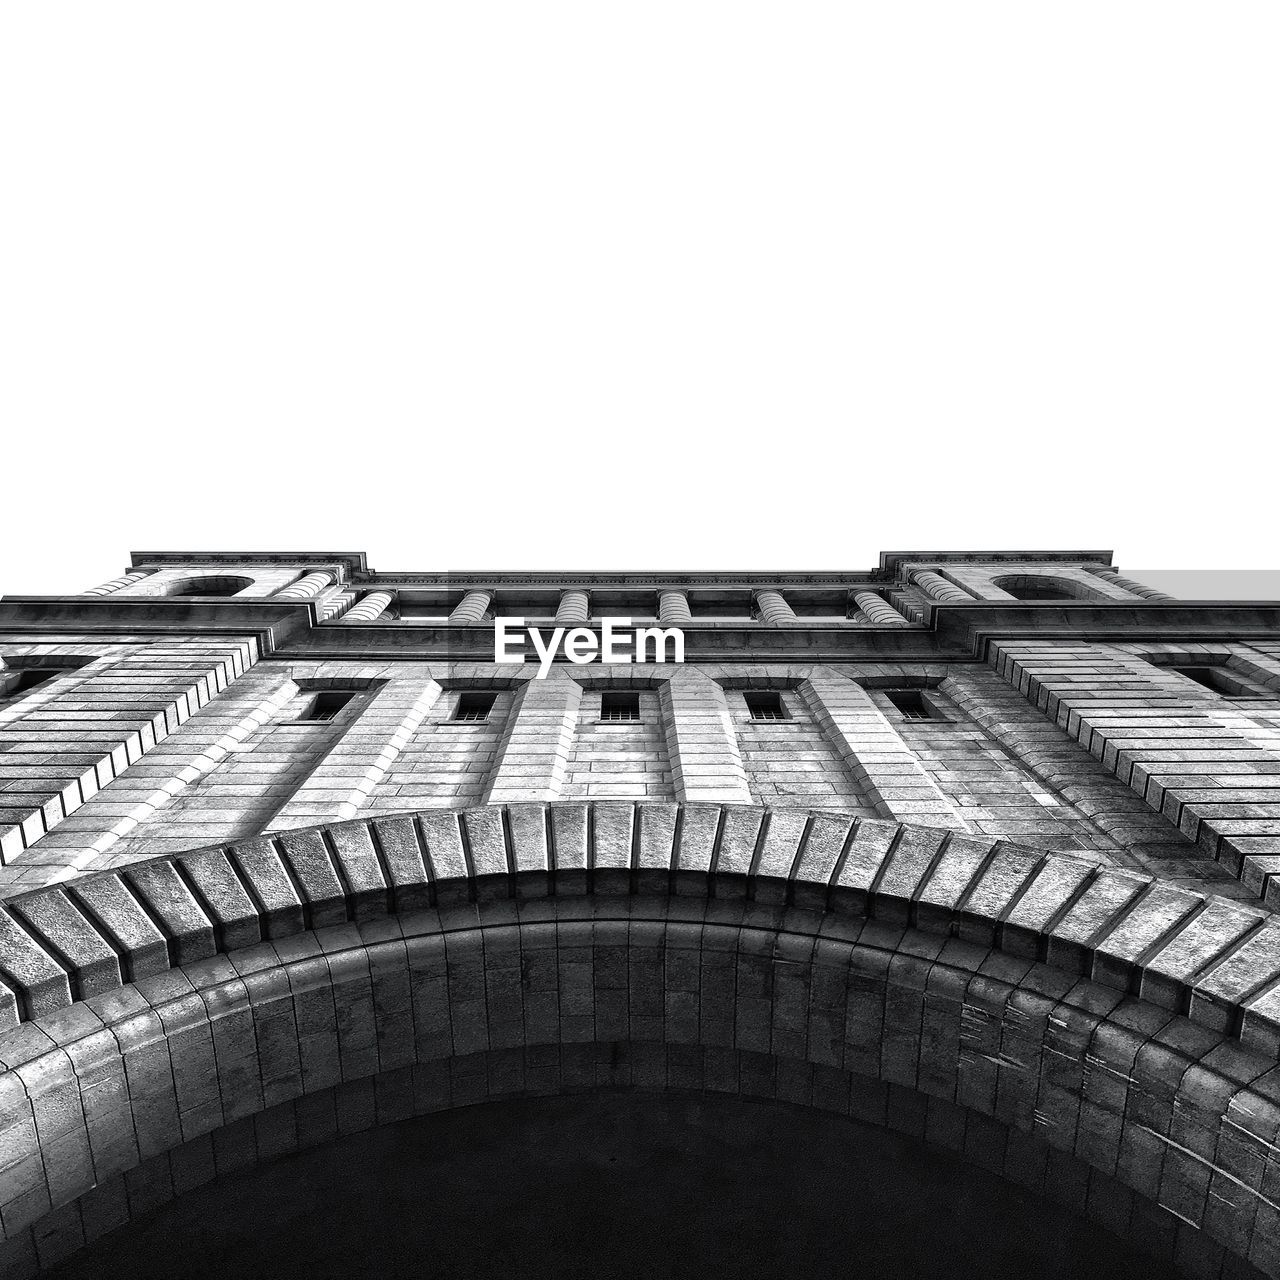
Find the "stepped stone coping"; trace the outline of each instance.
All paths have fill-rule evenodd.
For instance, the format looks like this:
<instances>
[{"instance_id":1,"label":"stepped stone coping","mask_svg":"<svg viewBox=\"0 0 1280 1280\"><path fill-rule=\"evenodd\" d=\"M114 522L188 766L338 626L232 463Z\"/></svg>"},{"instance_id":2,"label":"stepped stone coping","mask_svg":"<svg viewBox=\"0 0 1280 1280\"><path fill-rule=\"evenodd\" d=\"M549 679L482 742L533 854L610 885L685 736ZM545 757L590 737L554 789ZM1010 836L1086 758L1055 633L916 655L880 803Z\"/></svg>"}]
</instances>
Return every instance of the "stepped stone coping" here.
<instances>
[{"instance_id":1,"label":"stepped stone coping","mask_svg":"<svg viewBox=\"0 0 1280 1280\"><path fill-rule=\"evenodd\" d=\"M471 902L605 896L737 899L765 906L866 919L948 936L1058 968L1136 996L1269 1054L1280 1052L1280 924L1268 910L1198 893L1081 857L923 826L797 809L705 803L592 801L427 809L317 826L147 860L24 893L0 904L0 1031L170 969L304 931Z\"/></svg>"}]
</instances>

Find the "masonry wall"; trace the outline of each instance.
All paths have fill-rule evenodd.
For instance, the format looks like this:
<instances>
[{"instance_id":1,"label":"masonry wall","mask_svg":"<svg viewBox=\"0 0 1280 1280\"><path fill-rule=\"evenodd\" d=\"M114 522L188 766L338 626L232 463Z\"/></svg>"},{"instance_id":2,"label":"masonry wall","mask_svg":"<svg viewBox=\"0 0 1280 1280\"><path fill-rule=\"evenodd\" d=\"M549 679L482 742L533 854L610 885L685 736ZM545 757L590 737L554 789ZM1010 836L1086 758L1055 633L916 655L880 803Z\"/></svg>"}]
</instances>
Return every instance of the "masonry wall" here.
<instances>
[{"instance_id":1,"label":"masonry wall","mask_svg":"<svg viewBox=\"0 0 1280 1280\"><path fill-rule=\"evenodd\" d=\"M203 766L202 747L189 737L178 751L154 754L205 708L210 711L201 724L219 723L239 715L242 684L258 657L257 643L249 637L114 637L110 643L92 635L20 634L0 637L6 666L45 665L58 673L25 695L11 698L0 709L0 852L6 889L15 889L83 868L124 832L130 832L187 783L174 774L185 769L190 777Z\"/></svg>"},{"instance_id":2,"label":"masonry wall","mask_svg":"<svg viewBox=\"0 0 1280 1280\"><path fill-rule=\"evenodd\" d=\"M430 702L420 722L408 728L404 742L370 792L367 810L384 813L427 806L460 807L481 802L486 796L495 763L499 741L513 711L514 692L509 689L493 689L495 700L489 719L481 724L455 720L461 689L441 687L425 664L413 664L412 671L389 670L387 696L399 695L400 705L419 697ZM449 683L448 675L440 674L445 684Z\"/></svg>"},{"instance_id":3,"label":"masonry wall","mask_svg":"<svg viewBox=\"0 0 1280 1280\"><path fill-rule=\"evenodd\" d=\"M726 691L738 744L754 802L773 805L795 805L875 816L876 808L814 716L796 689L776 689L788 719L777 721L753 721L740 688Z\"/></svg>"},{"instance_id":4,"label":"masonry wall","mask_svg":"<svg viewBox=\"0 0 1280 1280\"><path fill-rule=\"evenodd\" d=\"M581 698L572 755L569 759L567 780L561 791L562 799L602 798L675 799L675 795L659 697L656 689L636 689L640 707L640 722L608 722L601 720L601 703L604 687L588 687Z\"/></svg>"},{"instance_id":5,"label":"masonry wall","mask_svg":"<svg viewBox=\"0 0 1280 1280\"><path fill-rule=\"evenodd\" d=\"M264 663L248 673L212 705L205 708L119 785L97 796L85 813L86 820L105 822L111 808L135 796L144 800L174 779L186 782L181 788L169 787L166 802L152 801L134 829L109 846L100 845L106 863L259 834L303 784L315 763L328 750L341 730L340 724L295 722L301 692L287 670Z\"/></svg>"},{"instance_id":6,"label":"masonry wall","mask_svg":"<svg viewBox=\"0 0 1280 1280\"><path fill-rule=\"evenodd\" d=\"M1148 806L1067 733L1054 724L988 667L972 664L950 664L928 695L945 719L917 721L903 719L883 693L872 689L872 696L942 792L953 801L970 830L1065 851L1091 851L1116 864L1144 870L1192 887L1211 884L1215 892L1235 897L1253 896L1164 816ZM912 682L911 667L902 667L903 684Z\"/></svg>"},{"instance_id":7,"label":"masonry wall","mask_svg":"<svg viewBox=\"0 0 1280 1280\"><path fill-rule=\"evenodd\" d=\"M1238 878L1255 895L1270 901L1277 893L1276 877L1280 872L1280 801L1280 744L1273 719L1199 685L1169 667L1172 661L1226 664L1269 688L1280 690L1280 675L1268 650L1246 645L1108 644L1082 640L1052 642L1032 639L995 643L991 654L998 673L1025 699L1094 758L1141 802L1139 821L1117 834L1129 842L1149 829L1149 812L1161 813L1219 869ZM1187 855L1170 856L1170 870Z\"/></svg>"},{"instance_id":8,"label":"masonry wall","mask_svg":"<svg viewBox=\"0 0 1280 1280\"><path fill-rule=\"evenodd\" d=\"M52 813L45 811L0 870L5 892L138 858L343 818L429 807L458 808L505 796L517 799L714 799L797 806L916 821L1093 856L1233 897L1257 896L1207 849L1145 799L997 670L979 663L857 665L843 668L768 665L687 667L633 681L642 705L639 723L602 723L599 709L606 679L575 681L562 669L529 686L530 670L458 663L247 660L248 646L186 640L158 645L44 644L44 656L89 662L1 708L3 803L10 814L32 799L33 778L71 791ZM1230 707L1195 687L1188 703L1250 731L1256 744L1249 777L1264 781L1278 731L1266 698ZM890 685L925 687L942 719L905 720L883 692ZM350 704L328 722L298 718L316 689L354 689ZM784 721L752 721L742 694L747 688L773 688L787 711ZM482 724L457 721L458 700L466 689L492 692L494 708ZM1242 813L1270 815L1273 789L1250 786ZM1249 669L1280 675L1275 653L1258 650ZM547 725L560 726L561 745L549 756Z\"/></svg>"},{"instance_id":9,"label":"masonry wall","mask_svg":"<svg viewBox=\"0 0 1280 1280\"><path fill-rule=\"evenodd\" d=\"M455 722L459 690L442 688L426 664L292 663L263 662L246 674L109 789L93 796L75 828L80 836L56 842L86 865L109 866L143 857L368 812L389 812L428 805L456 808L482 800L498 741L512 698L510 691L496 690L494 711L485 723ZM348 689L359 685L350 705L329 722L299 720L311 695L326 688ZM120 815L136 815L128 834L114 834Z\"/></svg>"}]
</instances>

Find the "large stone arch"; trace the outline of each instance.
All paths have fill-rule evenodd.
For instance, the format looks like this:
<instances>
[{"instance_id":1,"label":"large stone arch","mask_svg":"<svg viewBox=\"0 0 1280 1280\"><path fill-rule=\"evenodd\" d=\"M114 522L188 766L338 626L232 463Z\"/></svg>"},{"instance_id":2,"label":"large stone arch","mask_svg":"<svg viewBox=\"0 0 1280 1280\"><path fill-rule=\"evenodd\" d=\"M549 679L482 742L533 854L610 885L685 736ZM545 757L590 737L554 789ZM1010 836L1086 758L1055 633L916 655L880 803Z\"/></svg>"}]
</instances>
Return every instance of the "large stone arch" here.
<instances>
[{"instance_id":1,"label":"large stone arch","mask_svg":"<svg viewBox=\"0 0 1280 1280\"><path fill-rule=\"evenodd\" d=\"M1280 970L1271 916L1066 856L909 825L754 806L594 803L432 810L320 827L140 863L11 899L0 914L0 971L8 1029L0 1039L0 1207L6 1275L33 1275L125 1219L189 1187L236 1131L303 1134L298 1114L328 1096L369 1122L482 1100L606 1085L777 1097L901 1127L910 1114L936 1119L927 1135L1071 1205L1198 1277L1280 1272L1275 1143L1280 1124L1273 990Z\"/></svg>"}]
</instances>

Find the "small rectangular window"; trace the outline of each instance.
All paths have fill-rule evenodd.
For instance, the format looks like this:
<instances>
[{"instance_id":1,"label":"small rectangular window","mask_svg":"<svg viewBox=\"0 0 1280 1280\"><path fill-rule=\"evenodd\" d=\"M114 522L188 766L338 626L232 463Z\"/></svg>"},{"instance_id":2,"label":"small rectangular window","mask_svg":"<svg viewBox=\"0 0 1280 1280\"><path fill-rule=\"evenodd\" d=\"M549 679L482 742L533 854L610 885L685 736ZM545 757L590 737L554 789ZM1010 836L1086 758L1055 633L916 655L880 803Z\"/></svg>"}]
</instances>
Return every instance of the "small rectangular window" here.
<instances>
[{"instance_id":1,"label":"small rectangular window","mask_svg":"<svg viewBox=\"0 0 1280 1280\"><path fill-rule=\"evenodd\" d=\"M779 691L757 691L744 693L744 698L752 720L761 721L772 721L788 719Z\"/></svg>"},{"instance_id":2,"label":"small rectangular window","mask_svg":"<svg viewBox=\"0 0 1280 1280\"><path fill-rule=\"evenodd\" d=\"M317 692L297 719L301 721L324 722L333 720L338 713L349 704L356 694L355 690L332 689Z\"/></svg>"},{"instance_id":3,"label":"small rectangular window","mask_svg":"<svg viewBox=\"0 0 1280 1280\"><path fill-rule=\"evenodd\" d=\"M61 657L50 660L37 655L11 654L0 658L0 703L6 704L24 697L33 691L54 681L57 677L73 673L91 663L94 659L86 657Z\"/></svg>"},{"instance_id":4,"label":"small rectangular window","mask_svg":"<svg viewBox=\"0 0 1280 1280\"><path fill-rule=\"evenodd\" d=\"M638 693L630 692L603 692L601 702L601 719L608 721L640 721L640 698Z\"/></svg>"},{"instance_id":5,"label":"small rectangular window","mask_svg":"<svg viewBox=\"0 0 1280 1280\"><path fill-rule=\"evenodd\" d=\"M48 681L59 673L59 668L32 668L9 667L0 669L0 703L19 698Z\"/></svg>"},{"instance_id":6,"label":"small rectangular window","mask_svg":"<svg viewBox=\"0 0 1280 1280\"><path fill-rule=\"evenodd\" d=\"M496 699L496 694L480 691L461 692L454 716L454 721L465 722L484 722L488 720Z\"/></svg>"},{"instance_id":7,"label":"small rectangular window","mask_svg":"<svg viewBox=\"0 0 1280 1280\"><path fill-rule=\"evenodd\" d=\"M931 711L920 690L893 689L884 691L887 698L905 720L927 720L932 718Z\"/></svg>"},{"instance_id":8,"label":"small rectangular window","mask_svg":"<svg viewBox=\"0 0 1280 1280\"><path fill-rule=\"evenodd\" d=\"M1222 666L1212 666L1180 665L1174 664L1171 669L1190 680L1224 697L1262 698L1273 696L1270 690L1251 688L1248 682Z\"/></svg>"}]
</instances>

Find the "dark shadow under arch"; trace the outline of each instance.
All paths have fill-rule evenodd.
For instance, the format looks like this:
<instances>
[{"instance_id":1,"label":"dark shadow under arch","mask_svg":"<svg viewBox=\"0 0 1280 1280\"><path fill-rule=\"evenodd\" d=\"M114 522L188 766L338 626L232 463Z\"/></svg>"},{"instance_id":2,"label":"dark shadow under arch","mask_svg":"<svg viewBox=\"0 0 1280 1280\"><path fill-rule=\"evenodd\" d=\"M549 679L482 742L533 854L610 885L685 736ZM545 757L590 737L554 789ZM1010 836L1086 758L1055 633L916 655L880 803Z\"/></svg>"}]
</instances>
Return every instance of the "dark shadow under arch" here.
<instances>
[{"instance_id":1,"label":"dark shadow under arch","mask_svg":"<svg viewBox=\"0 0 1280 1280\"><path fill-rule=\"evenodd\" d=\"M409 1085L374 1078L363 1097L336 1096L328 1127L318 1111L273 1115L182 1156L188 1168L223 1169L218 1176L105 1237L53 1273L57 1280L95 1280L108 1273L134 1280L221 1280L229 1274L240 1280L406 1280L519 1276L523 1280L668 1280L893 1277L943 1276L953 1280L1069 1280L1172 1280L1173 1271L1072 1210L1076 1181L1057 1169L1033 1192L990 1171L1008 1139L1001 1127L910 1094L861 1082L854 1108L867 1119L790 1102L685 1087L660 1092L608 1085L566 1093L518 1096L354 1129L407 1106ZM608 1054L613 1078L629 1074L627 1046ZM1153 1236L1162 1230L1158 1214L1147 1207ZM280 1150L297 1133L297 1149Z\"/></svg>"},{"instance_id":2,"label":"dark shadow under arch","mask_svg":"<svg viewBox=\"0 0 1280 1280\"><path fill-rule=\"evenodd\" d=\"M1103 592L1093 590L1075 581L1046 574L1023 574L998 576L992 579L991 585L1007 593L1018 601L1040 601L1105 600L1109 598Z\"/></svg>"},{"instance_id":3,"label":"dark shadow under arch","mask_svg":"<svg viewBox=\"0 0 1280 1280\"><path fill-rule=\"evenodd\" d=\"M234 596L253 585L253 579L244 576L228 575L199 575L183 578L169 585L165 594L172 597L191 596Z\"/></svg>"}]
</instances>

